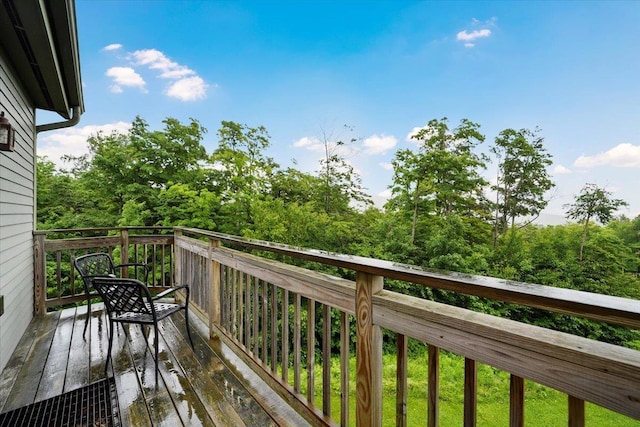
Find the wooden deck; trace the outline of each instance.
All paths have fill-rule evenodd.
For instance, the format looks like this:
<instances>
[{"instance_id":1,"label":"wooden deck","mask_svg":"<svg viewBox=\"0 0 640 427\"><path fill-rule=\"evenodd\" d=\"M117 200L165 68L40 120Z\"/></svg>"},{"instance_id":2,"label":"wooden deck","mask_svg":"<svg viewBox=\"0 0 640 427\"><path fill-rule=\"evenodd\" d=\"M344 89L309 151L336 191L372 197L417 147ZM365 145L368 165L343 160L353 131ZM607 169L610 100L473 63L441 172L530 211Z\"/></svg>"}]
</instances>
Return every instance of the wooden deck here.
<instances>
[{"instance_id":1,"label":"wooden deck","mask_svg":"<svg viewBox=\"0 0 640 427\"><path fill-rule=\"evenodd\" d=\"M191 315L195 352L188 343L183 317L175 316L175 320L167 319L161 323L159 350L159 379L156 387L153 347L147 346L139 326L118 327L114 341L113 366L109 368L109 375L115 378L119 398L120 418L123 425L138 426L236 426L304 425L308 424L272 392L218 340L209 340L207 326ZM91 324L85 340L82 336L87 307L72 308L34 318L0 377L0 414L5 412L73 390L104 378L104 365L108 346L107 323L100 303L91 314ZM123 328L127 328L129 337L125 335ZM150 345L154 345L151 333Z\"/></svg>"}]
</instances>

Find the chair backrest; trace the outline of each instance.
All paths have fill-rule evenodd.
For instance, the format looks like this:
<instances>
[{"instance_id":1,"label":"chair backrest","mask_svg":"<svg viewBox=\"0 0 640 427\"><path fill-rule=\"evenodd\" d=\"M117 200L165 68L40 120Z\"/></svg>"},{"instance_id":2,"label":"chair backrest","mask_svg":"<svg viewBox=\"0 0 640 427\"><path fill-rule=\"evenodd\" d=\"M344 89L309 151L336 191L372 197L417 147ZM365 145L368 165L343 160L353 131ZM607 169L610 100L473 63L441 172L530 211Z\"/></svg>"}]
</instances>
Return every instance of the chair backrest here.
<instances>
[{"instance_id":1,"label":"chair backrest","mask_svg":"<svg viewBox=\"0 0 640 427\"><path fill-rule=\"evenodd\" d=\"M92 285L92 278L99 276L115 276L116 273L113 261L111 257L108 253L91 253L75 258L73 261L74 266L80 275L85 285L85 289L88 291Z\"/></svg>"},{"instance_id":2,"label":"chair backrest","mask_svg":"<svg viewBox=\"0 0 640 427\"><path fill-rule=\"evenodd\" d=\"M154 315L154 309L152 297L146 285L140 281L136 279L105 277L95 277L92 281L94 287L98 292L102 298L109 313L136 313Z\"/></svg>"},{"instance_id":3,"label":"chair backrest","mask_svg":"<svg viewBox=\"0 0 640 427\"><path fill-rule=\"evenodd\" d=\"M110 255L106 253L91 253L75 258L73 264L82 277L91 276L107 276L116 274L114 263Z\"/></svg>"}]
</instances>

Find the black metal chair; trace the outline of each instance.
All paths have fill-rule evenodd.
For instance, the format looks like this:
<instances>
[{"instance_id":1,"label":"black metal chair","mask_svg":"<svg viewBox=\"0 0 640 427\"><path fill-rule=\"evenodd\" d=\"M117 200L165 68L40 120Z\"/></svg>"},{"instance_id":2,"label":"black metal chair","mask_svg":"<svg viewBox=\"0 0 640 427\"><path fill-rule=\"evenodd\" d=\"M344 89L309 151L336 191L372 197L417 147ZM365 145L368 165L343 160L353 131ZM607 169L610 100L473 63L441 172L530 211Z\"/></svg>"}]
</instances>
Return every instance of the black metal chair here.
<instances>
[{"instance_id":1,"label":"black metal chair","mask_svg":"<svg viewBox=\"0 0 640 427\"><path fill-rule=\"evenodd\" d=\"M137 279L139 271L142 271L144 282L147 283L149 271L147 263L127 263L115 265L111 256L107 253L100 252L83 255L73 259L73 265L80 275L83 281L88 307L88 313L85 322L83 337L85 337L88 324L91 317L91 299L100 296L92 291L93 287L92 282L95 277L115 277L121 274L123 268L133 267Z\"/></svg>"},{"instance_id":2,"label":"black metal chair","mask_svg":"<svg viewBox=\"0 0 640 427\"><path fill-rule=\"evenodd\" d=\"M138 280L107 277L94 277L93 285L103 299L108 315L110 323L109 332L109 342L107 358L105 365L105 374L107 374L108 365L110 360L113 342L114 323L125 323L145 325L153 325L155 340L155 359L156 385L158 374L158 322L163 319L184 309L187 332L190 344L194 348L189 325L188 309L189 299L189 287L185 285L173 287L153 297L145 284ZM183 289L186 295L184 304L162 302L157 301Z\"/></svg>"}]
</instances>

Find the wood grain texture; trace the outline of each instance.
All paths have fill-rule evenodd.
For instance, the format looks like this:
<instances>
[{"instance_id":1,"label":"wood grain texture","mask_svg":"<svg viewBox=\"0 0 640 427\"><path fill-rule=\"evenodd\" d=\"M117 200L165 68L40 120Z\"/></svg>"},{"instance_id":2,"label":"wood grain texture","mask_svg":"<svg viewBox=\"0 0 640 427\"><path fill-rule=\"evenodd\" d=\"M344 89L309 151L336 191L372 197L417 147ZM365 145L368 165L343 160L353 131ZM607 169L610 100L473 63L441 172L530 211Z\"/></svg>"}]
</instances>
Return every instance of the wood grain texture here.
<instances>
[{"instance_id":1,"label":"wood grain texture","mask_svg":"<svg viewBox=\"0 0 640 427\"><path fill-rule=\"evenodd\" d=\"M322 396L322 410L325 415L331 415L331 308L327 305L323 305L322 316Z\"/></svg>"},{"instance_id":2,"label":"wood grain texture","mask_svg":"<svg viewBox=\"0 0 640 427\"><path fill-rule=\"evenodd\" d=\"M567 334L432 302L382 291L373 298L375 322L384 327L475 360L531 380L640 420L640 352Z\"/></svg>"},{"instance_id":3,"label":"wood grain texture","mask_svg":"<svg viewBox=\"0 0 640 427\"><path fill-rule=\"evenodd\" d=\"M465 358L465 370L464 393L464 427L475 427L477 419L477 390L478 386L477 381L477 362L471 359Z\"/></svg>"},{"instance_id":4,"label":"wood grain texture","mask_svg":"<svg viewBox=\"0 0 640 427\"><path fill-rule=\"evenodd\" d=\"M439 380L440 376L439 371L439 366L440 348L433 345L428 345L428 381L427 386L428 390L427 395L427 407L427 427L437 427L439 424Z\"/></svg>"},{"instance_id":5,"label":"wood grain texture","mask_svg":"<svg viewBox=\"0 0 640 427\"><path fill-rule=\"evenodd\" d=\"M396 352L397 356L396 367L396 427L407 427L407 410L408 388L407 382L408 364L408 341L406 336L401 334L396 334Z\"/></svg>"},{"instance_id":6,"label":"wood grain texture","mask_svg":"<svg viewBox=\"0 0 640 427\"><path fill-rule=\"evenodd\" d=\"M510 427L523 427L525 418L525 400L524 379L514 375L510 375L510 391L509 395L510 409L509 417L510 423Z\"/></svg>"},{"instance_id":7,"label":"wood grain texture","mask_svg":"<svg viewBox=\"0 0 640 427\"><path fill-rule=\"evenodd\" d=\"M405 265L390 261L302 248L227 235L219 233L187 228L183 229L200 236L212 236L218 238L223 242L231 243L248 248L264 250L290 256L294 258L308 260L351 270L424 285L430 287L520 304L552 311L599 320L633 328L640 329L640 301L562 288L525 283L489 277L427 269L411 265Z\"/></svg>"},{"instance_id":8,"label":"wood grain texture","mask_svg":"<svg viewBox=\"0 0 640 427\"><path fill-rule=\"evenodd\" d=\"M341 344L340 349L340 394L341 392L340 400L341 404L340 411L340 426L349 426L350 412L349 408L350 404L350 369L349 365L350 361L350 349L351 345L350 338L350 326L349 315L341 311L340 316L340 340Z\"/></svg>"},{"instance_id":9,"label":"wood grain texture","mask_svg":"<svg viewBox=\"0 0 640 427\"><path fill-rule=\"evenodd\" d=\"M574 397L569 395L568 398L568 427L585 427L585 404L584 400L578 399Z\"/></svg>"},{"instance_id":10,"label":"wood grain texture","mask_svg":"<svg viewBox=\"0 0 640 427\"><path fill-rule=\"evenodd\" d=\"M381 368L381 360L376 360L381 351L374 348L382 343L374 331L372 298L374 294L382 290L383 284L382 277L360 273L356 274L356 426L380 426L382 421L378 415L381 407L381 402L377 402L380 395L381 384L377 384L375 371Z\"/></svg>"}]
</instances>

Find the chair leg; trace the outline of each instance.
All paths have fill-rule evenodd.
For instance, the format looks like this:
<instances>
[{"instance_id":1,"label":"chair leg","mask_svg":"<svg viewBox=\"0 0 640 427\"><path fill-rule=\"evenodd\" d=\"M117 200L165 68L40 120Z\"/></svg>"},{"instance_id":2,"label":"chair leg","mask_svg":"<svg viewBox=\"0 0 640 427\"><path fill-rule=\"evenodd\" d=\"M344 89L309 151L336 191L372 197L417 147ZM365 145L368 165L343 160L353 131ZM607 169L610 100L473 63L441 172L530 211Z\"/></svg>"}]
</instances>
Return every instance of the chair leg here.
<instances>
[{"instance_id":1,"label":"chair leg","mask_svg":"<svg viewBox=\"0 0 640 427\"><path fill-rule=\"evenodd\" d=\"M158 357L159 341L158 327L157 320L154 324L155 344L154 342L155 352L155 372L156 388L158 385L158 367L159 361Z\"/></svg>"},{"instance_id":2,"label":"chair leg","mask_svg":"<svg viewBox=\"0 0 640 427\"><path fill-rule=\"evenodd\" d=\"M86 335L87 327L89 323L91 316L91 297L89 297L87 301L88 301L87 307L87 316L85 319L85 324L83 334L83 338L87 339L86 338Z\"/></svg>"},{"instance_id":3,"label":"chair leg","mask_svg":"<svg viewBox=\"0 0 640 427\"><path fill-rule=\"evenodd\" d=\"M113 321L110 321L110 326L108 331L109 339L109 343L108 347L107 358L105 364L105 376L109 377L108 376L107 371L108 373L108 365L111 358L111 354L113 342L113 331L115 326Z\"/></svg>"},{"instance_id":4,"label":"chair leg","mask_svg":"<svg viewBox=\"0 0 640 427\"><path fill-rule=\"evenodd\" d=\"M185 306L185 322L188 336L190 344L191 344L192 350L194 349L194 345L192 339L189 323L188 308L189 307Z\"/></svg>"}]
</instances>

